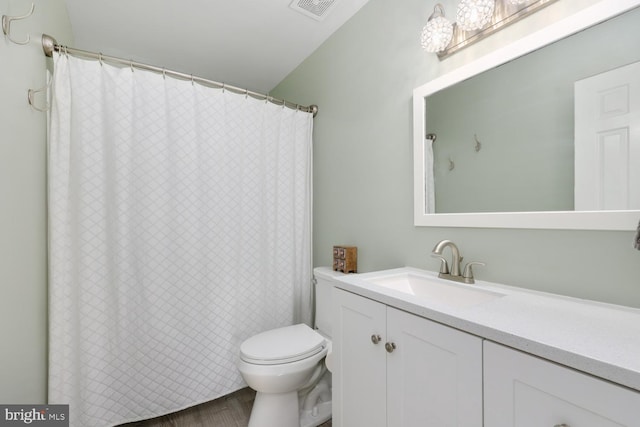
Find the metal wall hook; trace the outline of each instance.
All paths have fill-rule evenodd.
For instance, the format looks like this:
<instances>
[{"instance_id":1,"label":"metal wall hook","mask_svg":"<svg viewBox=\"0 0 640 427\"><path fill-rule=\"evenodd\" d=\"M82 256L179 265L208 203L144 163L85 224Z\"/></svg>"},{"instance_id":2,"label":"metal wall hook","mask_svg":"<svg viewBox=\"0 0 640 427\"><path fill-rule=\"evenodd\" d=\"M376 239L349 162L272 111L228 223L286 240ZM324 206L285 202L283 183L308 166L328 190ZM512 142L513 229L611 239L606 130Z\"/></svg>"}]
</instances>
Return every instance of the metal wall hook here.
<instances>
[{"instance_id":1,"label":"metal wall hook","mask_svg":"<svg viewBox=\"0 0 640 427\"><path fill-rule=\"evenodd\" d=\"M24 41L19 41L14 39L11 34L11 24L13 21L26 19L31 16L34 12L35 8L35 4L32 2L30 11L26 14L21 16L12 16L2 15L2 27L4 35L12 42L16 44L23 45L27 45L30 41L30 35L27 35L27 39Z\"/></svg>"},{"instance_id":2,"label":"metal wall hook","mask_svg":"<svg viewBox=\"0 0 640 427\"><path fill-rule=\"evenodd\" d=\"M450 156L448 160L449 162L449 168L448 166L449 171L451 171L455 169L455 164L451 157Z\"/></svg>"},{"instance_id":3,"label":"metal wall hook","mask_svg":"<svg viewBox=\"0 0 640 427\"><path fill-rule=\"evenodd\" d=\"M477 134L474 134L474 139L476 144L475 145L475 151L478 152L481 150L482 146L481 142L478 139Z\"/></svg>"},{"instance_id":4,"label":"metal wall hook","mask_svg":"<svg viewBox=\"0 0 640 427\"><path fill-rule=\"evenodd\" d=\"M36 94L43 93L45 94L45 99L47 98L47 94L52 85L53 78L48 80L47 84L43 87L39 89L28 89L28 102L31 107L37 111L42 112L46 112L50 110L51 106L49 102L45 102L45 106L42 108L37 106L34 99Z\"/></svg>"}]
</instances>

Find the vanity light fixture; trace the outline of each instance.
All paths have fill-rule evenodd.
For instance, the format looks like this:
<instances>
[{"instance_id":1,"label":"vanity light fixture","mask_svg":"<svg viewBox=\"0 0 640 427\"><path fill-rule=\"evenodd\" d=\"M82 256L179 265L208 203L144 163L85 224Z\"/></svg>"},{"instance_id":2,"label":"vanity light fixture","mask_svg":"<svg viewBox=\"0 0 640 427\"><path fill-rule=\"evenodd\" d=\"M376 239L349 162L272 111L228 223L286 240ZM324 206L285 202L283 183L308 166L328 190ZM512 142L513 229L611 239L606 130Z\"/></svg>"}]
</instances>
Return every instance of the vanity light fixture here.
<instances>
[{"instance_id":1,"label":"vanity light fixture","mask_svg":"<svg viewBox=\"0 0 640 427\"><path fill-rule=\"evenodd\" d=\"M453 23L446 18L444 9L442 5L438 3L434 8L434 12L429 18L421 33L421 45L426 51L434 53L444 50L451 42L453 35Z\"/></svg>"},{"instance_id":2,"label":"vanity light fixture","mask_svg":"<svg viewBox=\"0 0 640 427\"><path fill-rule=\"evenodd\" d=\"M428 52L436 53L441 60L455 52L476 42L506 26L519 20L558 0L459 0L456 12L456 22L452 23L445 16L444 7L439 2L434 8L434 12L429 18L421 33L421 45Z\"/></svg>"},{"instance_id":3,"label":"vanity light fixture","mask_svg":"<svg viewBox=\"0 0 640 427\"><path fill-rule=\"evenodd\" d=\"M482 29L489 23L494 13L495 7L495 0L462 0L458 3L456 17L458 26L465 31L470 31Z\"/></svg>"}]
</instances>

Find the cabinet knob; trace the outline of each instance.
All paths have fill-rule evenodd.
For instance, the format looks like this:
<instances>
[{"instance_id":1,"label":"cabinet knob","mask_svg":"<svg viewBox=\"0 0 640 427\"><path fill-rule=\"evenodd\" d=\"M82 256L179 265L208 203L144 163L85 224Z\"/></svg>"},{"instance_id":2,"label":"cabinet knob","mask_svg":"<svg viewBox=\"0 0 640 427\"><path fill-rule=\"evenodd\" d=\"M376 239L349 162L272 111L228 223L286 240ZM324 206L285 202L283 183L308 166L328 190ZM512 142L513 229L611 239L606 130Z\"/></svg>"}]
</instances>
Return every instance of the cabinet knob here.
<instances>
[{"instance_id":1,"label":"cabinet knob","mask_svg":"<svg viewBox=\"0 0 640 427\"><path fill-rule=\"evenodd\" d=\"M372 335L371 336L371 340L373 344L378 344L381 340L381 339L380 335L374 334Z\"/></svg>"},{"instance_id":2,"label":"cabinet knob","mask_svg":"<svg viewBox=\"0 0 640 427\"><path fill-rule=\"evenodd\" d=\"M396 348L396 344L392 342L388 342L385 344L385 348L388 353L392 353Z\"/></svg>"},{"instance_id":3,"label":"cabinet knob","mask_svg":"<svg viewBox=\"0 0 640 427\"><path fill-rule=\"evenodd\" d=\"M561 424L557 424L553 426L555 427L571 427L567 424L563 423Z\"/></svg>"}]
</instances>

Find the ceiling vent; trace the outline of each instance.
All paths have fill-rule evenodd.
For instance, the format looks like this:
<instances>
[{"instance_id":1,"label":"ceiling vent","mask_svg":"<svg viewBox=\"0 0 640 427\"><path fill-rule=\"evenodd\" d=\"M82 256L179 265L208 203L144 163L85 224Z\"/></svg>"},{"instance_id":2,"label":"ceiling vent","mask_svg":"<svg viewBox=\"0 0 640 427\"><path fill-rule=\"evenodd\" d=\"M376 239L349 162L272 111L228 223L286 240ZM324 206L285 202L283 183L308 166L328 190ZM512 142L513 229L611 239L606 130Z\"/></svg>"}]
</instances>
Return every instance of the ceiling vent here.
<instances>
[{"instance_id":1,"label":"ceiling vent","mask_svg":"<svg viewBox=\"0 0 640 427\"><path fill-rule=\"evenodd\" d=\"M337 2L337 0L293 0L290 6L292 9L301 13L318 21L324 20L325 18L333 8Z\"/></svg>"}]
</instances>

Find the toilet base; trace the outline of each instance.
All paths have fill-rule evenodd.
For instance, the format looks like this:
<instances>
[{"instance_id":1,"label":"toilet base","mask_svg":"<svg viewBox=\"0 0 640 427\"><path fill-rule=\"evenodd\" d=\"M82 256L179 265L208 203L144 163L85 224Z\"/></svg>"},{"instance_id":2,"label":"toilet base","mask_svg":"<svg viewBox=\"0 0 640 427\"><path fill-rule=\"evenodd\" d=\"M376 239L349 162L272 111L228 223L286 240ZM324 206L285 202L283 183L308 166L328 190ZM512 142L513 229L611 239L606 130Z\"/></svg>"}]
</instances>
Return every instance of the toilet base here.
<instances>
[{"instance_id":1,"label":"toilet base","mask_svg":"<svg viewBox=\"0 0 640 427\"><path fill-rule=\"evenodd\" d=\"M324 423L332 418L332 405L331 401L327 402L323 402L318 404L311 410L305 411L301 411L300 416L300 427L316 427Z\"/></svg>"},{"instance_id":2,"label":"toilet base","mask_svg":"<svg viewBox=\"0 0 640 427\"><path fill-rule=\"evenodd\" d=\"M286 393L265 393L257 392L252 409L248 427L300 427L298 396L297 391Z\"/></svg>"}]
</instances>

